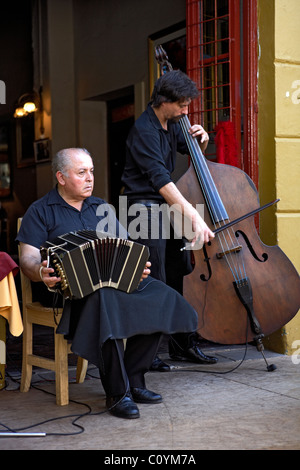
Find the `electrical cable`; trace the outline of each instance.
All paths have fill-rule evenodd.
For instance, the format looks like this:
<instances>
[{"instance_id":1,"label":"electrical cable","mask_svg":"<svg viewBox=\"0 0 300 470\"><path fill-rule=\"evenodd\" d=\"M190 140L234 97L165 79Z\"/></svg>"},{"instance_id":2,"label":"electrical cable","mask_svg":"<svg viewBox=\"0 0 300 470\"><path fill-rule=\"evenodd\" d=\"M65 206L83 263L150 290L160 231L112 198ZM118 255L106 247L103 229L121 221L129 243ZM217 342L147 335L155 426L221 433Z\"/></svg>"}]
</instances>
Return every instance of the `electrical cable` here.
<instances>
[{"instance_id":1,"label":"electrical cable","mask_svg":"<svg viewBox=\"0 0 300 470\"><path fill-rule=\"evenodd\" d=\"M10 433L0 431L0 437L26 437L25 431L33 428L39 426L41 426L50 422L61 420L63 419L74 418L70 424L80 429L74 432L64 433L53 432L37 433L30 433L29 437L52 436L69 436L81 434L85 431L84 427L77 422L78 420L83 418L89 415L100 415L105 413L110 410L105 410L98 412L93 413L91 408L88 404L74 400L70 400L70 402L83 406L87 407L88 411L84 413L75 414L71 414L58 417L50 418L43 421L39 422L26 426L12 429L4 423L0 422L0 426ZM31 384L31 388L38 390L50 395L55 396L55 393L46 390L35 385ZM14 382L20 384L20 382L11 376L7 373L8 377ZM45 382L46 380L42 380Z\"/></svg>"},{"instance_id":2,"label":"electrical cable","mask_svg":"<svg viewBox=\"0 0 300 470\"><path fill-rule=\"evenodd\" d=\"M234 371L240 367L243 363L245 360L247 354L248 344L249 343L246 343L245 348L244 355L238 364L232 368L228 370L224 371L215 371L211 370L187 369L188 368L180 369L171 369L171 371L178 372L191 372L206 373L211 374L222 375L230 373Z\"/></svg>"},{"instance_id":3,"label":"electrical cable","mask_svg":"<svg viewBox=\"0 0 300 470\"><path fill-rule=\"evenodd\" d=\"M241 366L245 360L247 354L248 348L248 341L247 341L249 325L249 318L247 318L246 326L245 339L245 349L243 357L237 365L230 369L225 371L215 371L204 369L206 370L192 369L186 369L188 368L180 369L173 369L175 373L176 372L187 372L185 371L193 372L206 373L211 374L222 375L233 372ZM177 347L181 349L183 352L183 348L176 342L172 336L171 340L176 343ZM274 370L276 369L268 369L268 371ZM264 359L266 358L263 355Z\"/></svg>"},{"instance_id":4,"label":"electrical cable","mask_svg":"<svg viewBox=\"0 0 300 470\"><path fill-rule=\"evenodd\" d=\"M115 340L116 349L119 357L123 380L126 390L123 396L115 403L111 407L99 412L92 413L92 409L88 404L73 400L69 400L70 402L87 407L89 411L79 414L73 414L52 418L24 427L12 429L0 421L0 425L10 433L4 432L0 432L0 437L19 437L25 437L24 431L51 422L69 418L74 418L71 423L71 424L80 430L68 433L46 432L48 433L33 433L28 437L53 436L68 436L77 435L83 433L85 430L83 426L77 423L77 421L89 415L90 416L100 415L111 411L126 395L129 391L129 383L126 372L123 367L123 361L121 360L122 354L118 342ZM56 394L32 384L30 387L53 396ZM7 373L10 379L14 382L20 384L20 382ZM43 379L42 382L48 382L48 379Z\"/></svg>"},{"instance_id":5,"label":"electrical cable","mask_svg":"<svg viewBox=\"0 0 300 470\"><path fill-rule=\"evenodd\" d=\"M26 435L24 431L52 422L69 418L74 418L71 423L71 425L79 429L75 431L67 433L50 432L42 433L30 433L29 437L52 436L71 436L80 434L85 431L84 427L78 423L79 420L87 416L92 416L104 414L113 409L126 395L129 389L129 385L127 375L122 367L122 361L120 360L120 365L121 365L123 378L126 391L119 401L109 408L102 411L93 413L91 408L88 404L73 400L69 401L78 405L87 407L89 409L85 413L75 414L71 414L63 416L51 418L45 420L31 425L19 428L13 429L1 422L0 424L7 432L0 431L0 437L21 437L19 436L25 437ZM229 370L219 371L192 369L182 368L184 369L171 369L172 373L181 372L192 372L213 374L218 375L222 375L230 373L238 369L244 363L248 349L248 343L246 340L244 355L238 364ZM56 394L32 384L31 387L50 395L54 396ZM120 359L122 354L119 348L117 341L115 341L116 348ZM21 384L17 379L15 379L7 373L8 377L14 382ZM249 319L248 318L246 329L246 339L248 335ZM183 350L183 348L172 338L178 347ZM47 382L47 379L43 379L42 382ZM99 377L91 376L91 377L100 379Z\"/></svg>"},{"instance_id":6,"label":"electrical cable","mask_svg":"<svg viewBox=\"0 0 300 470\"><path fill-rule=\"evenodd\" d=\"M204 369L206 370L192 369L186 369L188 368L180 369L171 369L171 371L178 372L194 372L214 374L221 374L219 375L230 373L234 371L242 365L245 360L247 353L248 348L248 344L246 341L245 345L245 349L243 357L237 365L230 369L225 371L216 371L210 370ZM178 347L182 349L178 343L176 343ZM172 337L172 341L176 341Z\"/></svg>"}]
</instances>

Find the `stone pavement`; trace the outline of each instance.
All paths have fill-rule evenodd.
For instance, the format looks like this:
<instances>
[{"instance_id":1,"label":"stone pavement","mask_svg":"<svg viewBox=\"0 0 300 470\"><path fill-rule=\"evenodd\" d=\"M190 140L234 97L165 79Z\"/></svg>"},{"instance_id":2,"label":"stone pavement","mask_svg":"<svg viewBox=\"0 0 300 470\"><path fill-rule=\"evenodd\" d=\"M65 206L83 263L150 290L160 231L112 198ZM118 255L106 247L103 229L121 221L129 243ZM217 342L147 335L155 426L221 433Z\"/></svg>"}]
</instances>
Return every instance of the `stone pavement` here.
<instances>
[{"instance_id":1,"label":"stone pavement","mask_svg":"<svg viewBox=\"0 0 300 470\"><path fill-rule=\"evenodd\" d=\"M0 392L1 414L0 422L11 429L26 433L46 433L39 437L0 437L0 450L104 450L110 457L113 451L146 450L150 451L165 450L169 452L195 450L287 450L300 449L300 363L300 356L289 357L266 351L267 363L276 365L276 370L272 372L267 371L264 359L254 346L248 346L244 361L245 345L202 349L207 354L215 355L220 359L216 365L197 366L191 363L174 363L169 361L173 368L167 373L149 372L146 377L147 387L163 395L163 403L154 405L139 405L141 418L133 420L115 418L105 411L105 398L97 370L90 364L84 384L75 384L75 366L69 367L70 387L70 404L64 408L55 405L53 376L51 372L35 371L34 384L48 393L32 387L28 393L20 393L18 389L19 373L11 374L14 379L7 378L7 387ZM161 358L168 361L168 354L161 354ZM0 426L1 433L8 430ZM75 425L71 422L77 419Z\"/></svg>"}]
</instances>

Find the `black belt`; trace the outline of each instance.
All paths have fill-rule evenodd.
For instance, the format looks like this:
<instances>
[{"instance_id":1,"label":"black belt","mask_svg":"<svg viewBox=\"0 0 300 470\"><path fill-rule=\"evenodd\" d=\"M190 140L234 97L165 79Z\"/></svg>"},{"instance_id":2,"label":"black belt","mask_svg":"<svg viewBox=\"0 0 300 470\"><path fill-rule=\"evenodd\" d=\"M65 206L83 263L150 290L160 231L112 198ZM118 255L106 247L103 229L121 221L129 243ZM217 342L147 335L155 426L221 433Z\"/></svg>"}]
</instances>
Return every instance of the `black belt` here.
<instances>
[{"instance_id":1,"label":"black belt","mask_svg":"<svg viewBox=\"0 0 300 470\"><path fill-rule=\"evenodd\" d=\"M134 204L139 204L146 205L144 206L150 207L155 204L155 205L160 204L164 203L163 202L162 200L148 199L139 199L135 200L128 200L128 205L130 206Z\"/></svg>"}]
</instances>

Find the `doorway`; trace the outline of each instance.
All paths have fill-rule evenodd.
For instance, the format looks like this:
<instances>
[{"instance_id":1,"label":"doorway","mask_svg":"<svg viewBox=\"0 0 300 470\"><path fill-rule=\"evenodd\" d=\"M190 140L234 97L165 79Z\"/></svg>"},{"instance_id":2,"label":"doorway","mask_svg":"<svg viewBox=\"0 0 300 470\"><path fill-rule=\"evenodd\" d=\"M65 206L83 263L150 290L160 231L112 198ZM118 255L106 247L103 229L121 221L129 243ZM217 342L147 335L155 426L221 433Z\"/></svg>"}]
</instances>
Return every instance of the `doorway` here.
<instances>
[{"instance_id":1,"label":"doorway","mask_svg":"<svg viewBox=\"0 0 300 470\"><path fill-rule=\"evenodd\" d=\"M122 194L123 189L121 179L125 163L126 144L126 140L130 130L134 123L135 118L134 107L134 90L132 89L127 95L107 101L108 144L108 168L109 190L109 201L116 209L118 215L119 196Z\"/></svg>"}]
</instances>

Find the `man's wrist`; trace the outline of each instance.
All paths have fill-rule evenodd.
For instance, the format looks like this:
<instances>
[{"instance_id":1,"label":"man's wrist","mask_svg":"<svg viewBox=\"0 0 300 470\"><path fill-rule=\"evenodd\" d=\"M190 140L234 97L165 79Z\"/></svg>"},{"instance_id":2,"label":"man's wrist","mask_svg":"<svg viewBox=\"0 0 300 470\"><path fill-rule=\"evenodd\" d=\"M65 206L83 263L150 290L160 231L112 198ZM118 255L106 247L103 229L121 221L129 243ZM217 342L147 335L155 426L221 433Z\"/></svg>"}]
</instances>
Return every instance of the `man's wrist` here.
<instances>
[{"instance_id":1,"label":"man's wrist","mask_svg":"<svg viewBox=\"0 0 300 470\"><path fill-rule=\"evenodd\" d=\"M41 280L45 285L47 287L48 291L52 292L56 292L56 289L52 288L51 288L47 285L43 279L42 274L42 270L44 266L42 264L39 269L39 275L41 279Z\"/></svg>"},{"instance_id":2,"label":"man's wrist","mask_svg":"<svg viewBox=\"0 0 300 470\"><path fill-rule=\"evenodd\" d=\"M39 275L42 282L45 282L43 280L42 273L43 265L41 265L39 269Z\"/></svg>"}]
</instances>

